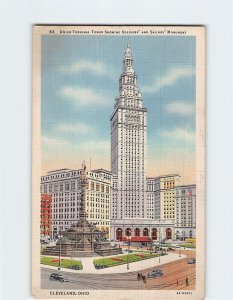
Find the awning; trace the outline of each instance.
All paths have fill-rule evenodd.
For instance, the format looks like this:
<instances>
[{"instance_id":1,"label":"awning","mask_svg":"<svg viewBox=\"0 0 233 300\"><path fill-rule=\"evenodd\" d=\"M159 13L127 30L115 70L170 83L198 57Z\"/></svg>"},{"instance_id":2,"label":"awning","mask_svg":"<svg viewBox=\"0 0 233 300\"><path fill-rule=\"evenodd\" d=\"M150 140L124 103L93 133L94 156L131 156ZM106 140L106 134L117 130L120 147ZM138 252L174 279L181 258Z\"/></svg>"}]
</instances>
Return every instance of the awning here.
<instances>
[{"instance_id":1,"label":"awning","mask_svg":"<svg viewBox=\"0 0 233 300\"><path fill-rule=\"evenodd\" d=\"M152 242L151 238L146 236L142 237L134 236L136 237L131 237L130 242ZM121 236L120 241L126 242L129 240L125 237L122 237Z\"/></svg>"}]
</instances>

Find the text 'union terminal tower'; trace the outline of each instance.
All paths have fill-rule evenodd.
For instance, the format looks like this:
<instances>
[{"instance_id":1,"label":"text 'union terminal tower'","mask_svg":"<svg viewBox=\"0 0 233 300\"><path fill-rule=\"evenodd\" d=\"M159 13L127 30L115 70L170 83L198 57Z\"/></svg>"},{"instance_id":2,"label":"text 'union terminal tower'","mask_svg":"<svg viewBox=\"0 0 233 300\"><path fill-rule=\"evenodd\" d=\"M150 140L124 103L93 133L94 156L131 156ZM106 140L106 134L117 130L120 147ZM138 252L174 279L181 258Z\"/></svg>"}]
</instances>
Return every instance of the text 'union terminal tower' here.
<instances>
[{"instance_id":1,"label":"text 'union terminal tower'","mask_svg":"<svg viewBox=\"0 0 233 300\"><path fill-rule=\"evenodd\" d=\"M147 113L147 109L143 107L142 95L137 85L137 76L133 67L133 57L128 43L124 56L122 73L119 80L119 96L115 99L114 110L111 117L111 170L114 176L112 199L112 219L146 218L146 147Z\"/></svg>"}]
</instances>

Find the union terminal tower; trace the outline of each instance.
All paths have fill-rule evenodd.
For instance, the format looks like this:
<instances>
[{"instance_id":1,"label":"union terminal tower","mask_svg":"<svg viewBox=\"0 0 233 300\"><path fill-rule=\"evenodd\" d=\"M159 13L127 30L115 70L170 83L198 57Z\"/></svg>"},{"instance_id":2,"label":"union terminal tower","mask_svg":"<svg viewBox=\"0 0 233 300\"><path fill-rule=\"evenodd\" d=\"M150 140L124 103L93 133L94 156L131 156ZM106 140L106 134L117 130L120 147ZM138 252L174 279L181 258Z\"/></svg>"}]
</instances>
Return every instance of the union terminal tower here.
<instances>
[{"instance_id":1,"label":"union terminal tower","mask_svg":"<svg viewBox=\"0 0 233 300\"><path fill-rule=\"evenodd\" d=\"M137 84L137 76L134 70L132 54L128 43L125 53L123 64L123 70L119 80L119 96L115 99L114 111L111 117L111 170L112 174L116 175L116 190L113 194L113 200L112 204L114 207L112 219L139 218L144 218L146 215L146 155L146 117L147 113L145 108L143 108L142 96Z\"/></svg>"},{"instance_id":2,"label":"union terminal tower","mask_svg":"<svg viewBox=\"0 0 233 300\"><path fill-rule=\"evenodd\" d=\"M177 239L182 239L195 236L196 219L195 214L196 189L195 185L179 186L180 176L177 174L169 174L156 177L146 177L147 131L147 109L143 107L142 95L137 84L137 76L133 66L133 59L129 43L127 45L124 56L122 73L119 79L119 95L115 100L114 109L110 119L111 123L111 170L112 176L111 205L111 213L110 236L111 240L126 240L128 235L132 241L139 242L148 242L152 240L164 239L168 240Z\"/></svg>"},{"instance_id":3,"label":"union terminal tower","mask_svg":"<svg viewBox=\"0 0 233 300\"><path fill-rule=\"evenodd\" d=\"M112 210L112 224L114 228L118 225L122 230L122 234L125 235L125 232L122 227L127 227L128 231L126 235L131 235L132 227L127 225L132 225L132 221L147 218L146 191L146 145L147 123L147 109L143 107L142 95L137 84L137 76L133 66L133 59L129 43L127 45L123 62L123 69L119 81L119 94L115 101L114 110L111 116L111 171L113 175Z\"/></svg>"}]
</instances>

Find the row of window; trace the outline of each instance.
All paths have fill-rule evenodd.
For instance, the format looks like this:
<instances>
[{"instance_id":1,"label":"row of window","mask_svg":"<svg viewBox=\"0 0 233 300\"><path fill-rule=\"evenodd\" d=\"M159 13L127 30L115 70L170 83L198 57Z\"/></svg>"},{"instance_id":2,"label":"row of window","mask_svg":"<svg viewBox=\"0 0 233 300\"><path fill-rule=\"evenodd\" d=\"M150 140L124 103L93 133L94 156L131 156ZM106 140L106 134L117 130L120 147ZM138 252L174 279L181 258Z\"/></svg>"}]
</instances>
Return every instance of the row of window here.
<instances>
[{"instance_id":1,"label":"row of window","mask_svg":"<svg viewBox=\"0 0 233 300\"><path fill-rule=\"evenodd\" d=\"M91 181L89 185L90 189L92 190L101 191L103 194L104 192L109 193L110 191L110 187L108 186L104 187L106 186L103 184L96 183L92 181Z\"/></svg>"}]
</instances>

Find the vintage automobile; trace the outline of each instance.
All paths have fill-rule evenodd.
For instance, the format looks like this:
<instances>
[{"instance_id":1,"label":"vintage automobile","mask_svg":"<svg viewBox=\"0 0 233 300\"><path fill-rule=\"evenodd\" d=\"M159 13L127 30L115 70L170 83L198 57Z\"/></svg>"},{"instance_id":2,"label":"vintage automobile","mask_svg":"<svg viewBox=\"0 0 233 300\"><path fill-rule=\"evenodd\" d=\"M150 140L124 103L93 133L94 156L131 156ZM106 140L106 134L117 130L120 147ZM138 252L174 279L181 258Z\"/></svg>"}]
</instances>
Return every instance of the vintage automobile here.
<instances>
[{"instance_id":1,"label":"vintage automobile","mask_svg":"<svg viewBox=\"0 0 233 300\"><path fill-rule=\"evenodd\" d=\"M196 263L196 259L195 258L191 258L187 260L187 263L190 264L195 264Z\"/></svg>"},{"instance_id":2,"label":"vintage automobile","mask_svg":"<svg viewBox=\"0 0 233 300\"><path fill-rule=\"evenodd\" d=\"M63 276L62 274L56 273L52 273L50 276L50 280L53 281L51 280L55 280L63 282L68 282L68 279Z\"/></svg>"},{"instance_id":3,"label":"vintage automobile","mask_svg":"<svg viewBox=\"0 0 233 300\"><path fill-rule=\"evenodd\" d=\"M156 269L152 271L153 272L148 273L147 277L150 278L162 277L163 275L163 271L162 273L161 269Z\"/></svg>"}]
</instances>

